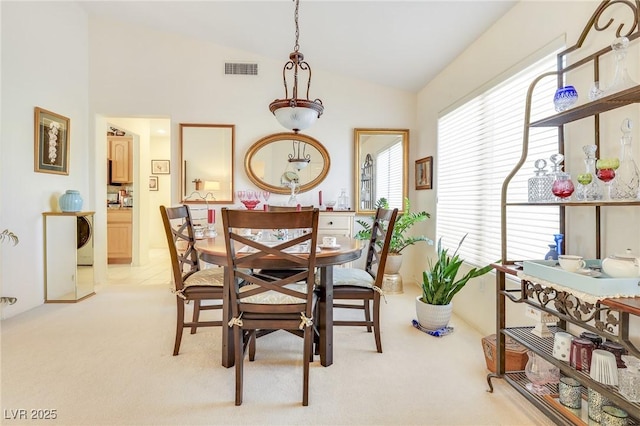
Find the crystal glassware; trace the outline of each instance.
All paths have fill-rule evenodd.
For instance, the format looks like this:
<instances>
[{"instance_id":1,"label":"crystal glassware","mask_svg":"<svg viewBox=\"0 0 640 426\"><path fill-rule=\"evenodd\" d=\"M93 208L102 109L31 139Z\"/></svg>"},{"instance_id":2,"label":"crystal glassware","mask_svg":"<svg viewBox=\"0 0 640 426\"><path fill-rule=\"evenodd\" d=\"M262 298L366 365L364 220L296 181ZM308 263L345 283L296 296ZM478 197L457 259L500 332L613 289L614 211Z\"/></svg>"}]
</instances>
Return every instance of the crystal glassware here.
<instances>
[{"instance_id":1,"label":"crystal glassware","mask_svg":"<svg viewBox=\"0 0 640 426\"><path fill-rule=\"evenodd\" d=\"M578 185L575 194L577 200L584 201L595 201L603 199L603 192L601 186L596 178L595 165L596 160L595 155L597 149L597 145L586 145L582 147L586 157L584 161L585 165L585 173L579 174L577 177Z\"/></svg>"},{"instance_id":2,"label":"crystal glassware","mask_svg":"<svg viewBox=\"0 0 640 426\"><path fill-rule=\"evenodd\" d=\"M555 93L554 98L553 103L554 101L555 110L558 112L562 112L567 110L577 102L578 98L578 94L574 86L569 85L559 88Z\"/></svg>"},{"instance_id":3,"label":"crystal glassware","mask_svg":"<svg viewBox=\"0 0 640 426\"><path fill-rule=\"evenodd\" d=\"M543 202L550 201L552 197L552 193L551 190L553 182L553 177L547 174L545 167L547 163L544 159L539 159L534 162L535 172L535 176L528 179L528 202Z\"/></svg>"},{"instance_id":4,"label":"crystal glassware","mask_svg":"<svg viewBox=\"0 0 640 426\"><path fill-rule=\"evenodd\" d=\"M631 134L632 122L629 118L623 120L621 127L623 135L620 140L621 144L620 157L619 166L616 171L616 178L612 183L610 189L610 198L616 200L634 200L638 198L638 192L640 181L640 174L633 158L632 146L631 143L632 138Z\"/></svg>"},{"instance_id":5,"label":"crystal glassware","mask_svg":"<svg viewBox=\"0 0 640 426\"><path fill-rule=\"evenodd\" d=\"M558 382L560 373L559 368L554 366L532 351L528 351L528 361L525 367L525 374L531 382L526 385L526 388L533 393L538 395L549 394L550 390L545 387L545 384Z\"/></svg>"},{"instance_id":6,"label":"crystal glassware","mask_svg":"<svg viewBox=\"0 0 640 426\"><path fill-rule=\"evenodd\" d=\"M634 86L638 83L634 82L629 73L627 67L626 56L630 41L627 37L620 37L615 39L611 45L612 51L614 52L616 61L614 78L611 85L604 90L604 96L606 96L626 89Z\"/></svg>"},{"instance_id":7,"label":"crystal glassware","mask_svg":"<svg viewBox=\"0 0 640 426\"><path fill-rule=\"evenodd\" d=\"M595 164L596 170L596 175L598 179L605 183L606 189L604 192L604 199L610 199L611 186L611 182L616 176L616 170L619 166L619 160L616 158L608 158L606 159L598 159Z\"/></svg>"},{"instance_id":8,"label":"crystal glassware","mask_svg":"<svg viewBox=\"0 0 640 426\"><path fill-rule=\"evenodd\" d=\"M264 201L264 204L268 204L268 201L271 195L271 192L264 190L261 193L262 197Z\"/></svg>"},{"instance_id":9,"label":"crystal glassware","mask_svg":"<svg viewBox=\"0 0 640 426\"><path fill-rule=\"evenodd\" d=\"M237 193L240 200L243 205L249 210L254 210L255 208L260 202L255 191L249 190L241 190L237 192Z\"/></svg>"},{"instance_id":10,"label":"crystal glassware","mask_svg":"<svg viewBox=\"0 0 640 426\"><path fill-rule=\"evenodd\" d=\"M591 87L589 94L589 99L592 101L596 100L602 97L604 94L603 90L600 89L599 82L595 81Z\"/></svg>"},{"instance_id":11,"label":"crystal glassware","mask_svg":"<svg viewBox=\"0 0 640 426\"><path fill-rule=\"evenodd\" d=\"M565 172L558 172L552 186L552 192L555 196L559 198L559 201L569 201L575 189L573 182L571 181L571 177L569 173Z\"/></svg>"}]
</instances>

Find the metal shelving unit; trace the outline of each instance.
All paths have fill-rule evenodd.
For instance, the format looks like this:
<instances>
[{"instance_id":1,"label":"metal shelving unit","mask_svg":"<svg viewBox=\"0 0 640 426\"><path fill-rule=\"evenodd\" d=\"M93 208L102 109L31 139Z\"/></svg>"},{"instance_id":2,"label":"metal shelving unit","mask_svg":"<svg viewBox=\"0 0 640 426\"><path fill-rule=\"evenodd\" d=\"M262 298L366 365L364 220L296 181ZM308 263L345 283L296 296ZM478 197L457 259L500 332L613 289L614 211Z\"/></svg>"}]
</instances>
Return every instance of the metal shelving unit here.
<instances>
[{"instance_id":1,"label":"metal shelving unit","mask_svg":"<svg viewBox=\"0 0 640 426\"><path fill-rule=\"evenodd\" d=\"M617 29L617 36L625 36L632 40L639 38L640 1L623 0L619 1L603 0L587 23L577 43L558 54L558 70L538 76L530 85L527 97L521 159L503 183L501 199L501 226L502 256L501 263L495 264L496 276L496 327L497 331L496 348L497 371L487 376L489 391L493 390L492 379L502 378L543 412L557 424L586 424L552 398L534 394L525 387L529 381L523 372L506 372L506 338L510 337L554 365L559 367L563 375L573 377L581 383L584 389L591 388L607 397L616 405L629 413L629 424L640 424L640 404L629 402L612 386L605 385L593 380L590 376L553 357L553 337L541 338L531 333L532 327L506 327L506 302L529 305L558 317L559 321L556 327L550 327L552 334L561 330L567 330L569 324L598 334L609 340L622 344L632 356L640 357L640 352L629 339L629 321L632 316L640 317L640 297L628 299L607 299L594 303L587 303L568 293L518 278L513 259L509 259L507 219L510 206L558 206L560 218L560 233L565 233L565 209L586 207L595 209L594 232L597 258L601 258L601 208L613 208L623 206L640 206L640 200L615 201L546 203L508 203L507 192L512 179L525 163L529 147L529 127L559 127L558 152L564 153L564 125L584 118L593 117L595 144L599 147L600 114L628 105L640 103L640 85L604 97L534 122L530 121L532 92L541 79L556 76L560 87L567 72L586 65L592 65L594 81L599 81L599 65L601 56L609 53L613 50L609 46L567 65L566 56L580 49L590 31L603 31L610 27ZM612 9L606 10L614 5L631 9L633 21L630 26L616 22L613 27ZM557 385L549 386L551 393L557 393ZM628 34L620 34L623 28L628 29Z\"/></svg>"}]
</instances>

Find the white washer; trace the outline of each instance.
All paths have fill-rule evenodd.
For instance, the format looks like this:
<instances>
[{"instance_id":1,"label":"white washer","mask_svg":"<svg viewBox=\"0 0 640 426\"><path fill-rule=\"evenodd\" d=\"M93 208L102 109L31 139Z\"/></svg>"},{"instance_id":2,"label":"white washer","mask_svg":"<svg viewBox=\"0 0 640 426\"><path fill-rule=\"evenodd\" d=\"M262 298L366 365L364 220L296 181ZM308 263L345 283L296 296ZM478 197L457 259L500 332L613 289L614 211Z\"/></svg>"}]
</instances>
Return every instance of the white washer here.
<instances>
[{"instance_id":1,"label":"white washer","mask_svg":"<svg viewBox=\"0 0 640 426\"><path fill-rule=\"evenodd\" d=\"M93 265L94 259L93 232L93 215L77 216L77 264L83 266L89 266Z\"/></svg>"}]
</instances>

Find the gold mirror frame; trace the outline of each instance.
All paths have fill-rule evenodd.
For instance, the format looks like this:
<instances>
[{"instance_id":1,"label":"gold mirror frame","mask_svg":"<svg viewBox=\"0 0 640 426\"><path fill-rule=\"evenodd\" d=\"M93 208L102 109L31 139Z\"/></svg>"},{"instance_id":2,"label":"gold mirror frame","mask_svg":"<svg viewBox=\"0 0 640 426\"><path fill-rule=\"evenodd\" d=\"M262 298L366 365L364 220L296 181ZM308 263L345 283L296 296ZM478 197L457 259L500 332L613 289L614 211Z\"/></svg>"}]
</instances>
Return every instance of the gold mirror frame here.
<instances>
[{"instance_id":1,"label":"gold mirror frame","mask_svg":"<svg viewBox=\"0 0 640 426\"><path fill-rule=\"evenodd\" d=\"M399 212L403 212L404 204L404 199L408 197L408 169L409 129L391 129L357 128L354 131L354 157L355 161L354 178L355 209L357 214L370 214L375 211L375 203L380 198L375 183L375 161L376 153L391 146L399 138L402 144L402 162L401 166L402 186L402 192L399 205L390 202L390 208L398 208Z\"/></svg>"},{"instance_id":2,"label":"gold mirror frame","mask_svg":"<svg viewBox=\"0 0 640 426\"><path fill-rule=\"evenodd\" d=\"M260 150L271 144L282 143L286 143L286 151L291 152L292 141L298 141L309 145L317 150L322 158L322 163L321 168L318 174L313 176L310 181L303 183L299 189L300 193L310 190L320 184L326 177L330 168L330 158L327 150L319 141L307 135L285 132L269 135L260 139L250 147L245 157L244 167L249 179L257 186L261 189L278 194L290 194L291 190L289 187L283 186L278 182L265 181L264 177L258 176L257 166L251 162L257 155ZM278 178L281 182L283 177L291 173L288 165L287 158L283 156L282 171L278 171ZM265 173L263 169L262 174Z\"/></svg>"},{"instance_id":3,"label":"gold mirror frame","mask_svg":"<svg viewBox=\"0 0 640 426\"><path fill-rule=\"evenodd\" d=\"M223 124L202 124L180 123L180 133L181 197L182 203L195 203L232 204L234 199L234 161L235 125Z\"/></svg>"}]
</instances>

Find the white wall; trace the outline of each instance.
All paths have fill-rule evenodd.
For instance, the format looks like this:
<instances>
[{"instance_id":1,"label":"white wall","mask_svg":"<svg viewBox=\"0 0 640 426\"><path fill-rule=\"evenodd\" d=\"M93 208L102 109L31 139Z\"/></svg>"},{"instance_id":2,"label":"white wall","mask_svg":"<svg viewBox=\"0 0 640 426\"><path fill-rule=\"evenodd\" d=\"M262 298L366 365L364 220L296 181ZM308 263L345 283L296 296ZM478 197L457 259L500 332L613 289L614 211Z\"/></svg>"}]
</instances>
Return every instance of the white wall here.
<instances>
[{"instance_id":1,"label":"white wall","mask_svg":"<svg viewBox=\"0 0 640 426\"><path fill-rule=\"evenodd\" d=\"M434 154L435 166L434 177L437 176L438 160L436 143L438 114L476 90L547 46L554 40L565 35L567 47L575 43L599 1L537 2L524 1L517 4L498 22L421 91L418 96L417 114L418 140L411 147L411 160ZM495 278L493 273L471 282L454 300L454 312L486 335L495 331ZM611 254L623 245L628 245L638 252L640 242L638 226L640 220L637 209L622 211L626 216L622 219L618 210L603 232L608 232L603 255ZM580 174L584 168L581 147L593 139L590 120L568 127L565 139L571 142L566 153L568 160L567 171ZM575 219L568 228L567 250L593 257L593 222L584 218L585 210L574 214ZM617 155L617 142L619 138L619 124L622 119L619 114L630 114L638 122L637 107L606 117L612 124L603 126L603 150L611 155ZM432 213L432 217L423 228L424 235L435 236L437 190L429 191L415 191L412 196L416 209L423 209ZM423 247L421 251L414 250L411 275L416 280L427 266L427 257L433 256L433 247ZM609 44L616 36L609 32L604 34L589 34L582 52L601 48ZM591 83L590 79L582 77L573 81L584 100ZM520 317L523 307L507 304L514 324L527 320ZM630 67L639 82L637 55ZM635 155L638 162L638 149L636 144ZM437 177L434 183L437 189Z\"/></svg>"},{"instance_id":2,"label":"white wall","mask_svg":"<svg viewBox=\"0 0 640 426\"><path fill-rule=\"evenodd\" d=\"M57 199L67 189L78 189L84 199L83 211L95 209L93 195L90 190L94 177L90 161L94 149L88 138L88 55L87 18L80 6L71 2L0 2L2 14L1 134L0 151L0 229L9 228L19 236L20 242L16 247L6 243L0 246L2 296L18 297L18 304L2 307L2 319L42 304L44 299L43 224L42 212L58 210ZM70 118L70 139L69 176L34 172L34 109L36 105Z\"/></svg>"}]
</instances>

